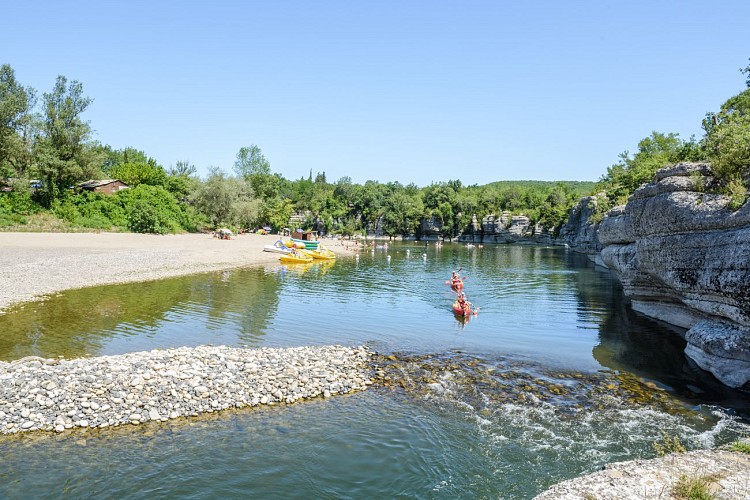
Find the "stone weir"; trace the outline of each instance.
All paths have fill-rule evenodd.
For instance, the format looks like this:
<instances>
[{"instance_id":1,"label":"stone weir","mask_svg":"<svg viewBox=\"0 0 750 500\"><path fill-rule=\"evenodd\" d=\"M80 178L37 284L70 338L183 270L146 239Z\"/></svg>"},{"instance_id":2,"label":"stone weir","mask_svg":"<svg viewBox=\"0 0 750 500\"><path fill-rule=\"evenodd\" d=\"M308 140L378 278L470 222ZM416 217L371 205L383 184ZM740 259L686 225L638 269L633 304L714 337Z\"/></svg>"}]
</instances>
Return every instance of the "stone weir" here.
<instances>
[{"instance_id":1,"label":"stone weir","mask_svg":"<svg viewBox=\"0 0 750 500\"><path fill-rule=\"evenodd\" d=\"M680 163L675 166L658 171L653 181L637 190L624 206L611 210L600 223L597 234L602 260L619 278L634 310L686 329L686 355L727 385L734 387L750 385L750 202L734 212L728 208L729 197L703 192L702 187L712 181L710 165L705 163Z\"/></svg>"},{"instance_id":2,"label":"stone weir","mask_svg":"<svg viewBox=\"0 0 750 500\"><path fill-rule=\"evenodd\" d=\"M61 432L75 427L100 428L193 416L232 408L283 403L362 390L371 384L370 352L362 347L327 346L278 349L265 348L254 349L202 346L68 360L59 360L31 357L9 362L0 362L0 434L39 430Z\"/></svg>"}]
</instances>

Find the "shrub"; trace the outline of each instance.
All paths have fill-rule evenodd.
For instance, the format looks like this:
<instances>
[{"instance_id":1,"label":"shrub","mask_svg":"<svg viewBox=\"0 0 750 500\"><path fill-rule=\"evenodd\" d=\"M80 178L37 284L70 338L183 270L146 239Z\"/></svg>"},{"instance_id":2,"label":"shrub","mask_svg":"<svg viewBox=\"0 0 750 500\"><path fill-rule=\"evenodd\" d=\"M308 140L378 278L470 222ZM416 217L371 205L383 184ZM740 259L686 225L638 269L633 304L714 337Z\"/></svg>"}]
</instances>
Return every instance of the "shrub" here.
<instances>
[{"instance_id":1,"label":"shrub","mask_svg":"<svg viewBox=\"0 0 750 500\"><path fill-rule=\"evenodd\" d=\"M143 233L164 233L158 212L151 204L144 200L136 200L131 204L128 216L128 229L134 232Z\"/></svg>"},{"instance_id":2,"label":"shrub","mask_svg":"<svg viewBox=\"0 0 750 500\"><path fill-rule=\"evenodd\" d=\"M155 232L159 233L176 232L182 229L193 229L197 224L196 218L193 211L189 210L182 205L164 188L160 186L152 186L143 184L131 189L120 191L113 197L122 207L127 217L127 227L131 230L138 232Z\"/></svg>"},{"instance_id":3,"label":"shrub","mask_svg":"<svg viewBox=\"0 0 750 500\"><path fill-rule=\"evenodd\" d=\"M730 448L733 452L734 451L747 454L750 454L750 442L737 441L731 444Z\"/></svg>"},{"instance_id":4,"label":"shrub","mask_svg":"<svg viewBox=\"0 0 750 500\"><path fill-rule=\"evenodd\" d=\"M67 200L63 202L58 201L60 200L55 200L51 208L53 213L58 217L71 223L80 217L77 207L71 202Z\"/></svg>"},{"instance_id":5,"label":"shrub","mask_svg":"<svg viewBox=\"0 0 750 500\"><path fill-rule=\"evenodd\" d=\"M27 221L26 217L18 214L4 213L0 211L0 227L7 227L21 225L26 225Z\"/></svg>"}]
</instances>

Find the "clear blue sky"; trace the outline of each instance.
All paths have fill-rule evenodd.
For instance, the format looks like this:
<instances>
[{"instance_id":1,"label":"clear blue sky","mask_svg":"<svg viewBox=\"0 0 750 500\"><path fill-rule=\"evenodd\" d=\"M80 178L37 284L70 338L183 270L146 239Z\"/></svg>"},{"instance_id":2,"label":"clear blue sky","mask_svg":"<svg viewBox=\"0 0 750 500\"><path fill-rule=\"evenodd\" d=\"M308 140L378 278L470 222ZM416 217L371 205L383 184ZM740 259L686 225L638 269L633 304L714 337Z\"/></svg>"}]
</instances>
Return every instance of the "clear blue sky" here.
<instances>
[{"instance_id":1,"label":"clear blue sky","mask_svg":"<svg viewBox=\"0 0 750 500\"><path fill-rule=\"evenodd\" d=\"M95 130L95 139L117 148L135 146L166 166L189 159L203 176L211 165L231 172L237 150L242 146L259 145L274 171L292 179L325 171L329 182L348 175L358 184L370 179L419 184L458 178L467 185L506 179L597 180L624 150L635 150L638 141L653 130L698 136L703 115L746 87L738 69L747 65L750 52L750 0L681 1L351 1L48 1L5 2L0 37L0 62L12 65L20 82L43 92L50 91L58 74L81 82L94 103L84 115Z\"/></svg>"}]
</instances>

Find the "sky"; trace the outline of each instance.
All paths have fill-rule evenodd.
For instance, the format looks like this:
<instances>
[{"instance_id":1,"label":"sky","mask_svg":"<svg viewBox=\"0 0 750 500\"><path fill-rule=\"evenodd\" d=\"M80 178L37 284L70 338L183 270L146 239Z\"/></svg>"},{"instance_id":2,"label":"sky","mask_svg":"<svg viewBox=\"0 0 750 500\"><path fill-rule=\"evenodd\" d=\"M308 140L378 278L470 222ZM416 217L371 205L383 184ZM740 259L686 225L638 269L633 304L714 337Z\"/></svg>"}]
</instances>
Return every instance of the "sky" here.
<instances>
[{"instance_id":1,"label":"sky","mask_svg":"<svg viewBox=\"0 0 750 500\"><path fill-rule=\"evenodd\" d=\"M0 34L0 64L10 64L19 82L42 93L51 91L58 74L80 82L93 103L82 117L94 128L93 139L117 149L134 146L166 167L189 160L204 178L211 166L231 173L239 148L258 145L274 171L291 180L324 172L329 183L348 175L356 184L371 180L422 185L458 178L466 185L505 180L598 180L624 151L636 151L638 142L653 131L678 133L683 139L701 135L700 122L706 112L717 110L725 100L745 89L745 78L739 71L750 59L750 0L551 1L411 1L407 0L335 1L41 1L29 0L3 4Z\"/></svg>"}]
</instances>

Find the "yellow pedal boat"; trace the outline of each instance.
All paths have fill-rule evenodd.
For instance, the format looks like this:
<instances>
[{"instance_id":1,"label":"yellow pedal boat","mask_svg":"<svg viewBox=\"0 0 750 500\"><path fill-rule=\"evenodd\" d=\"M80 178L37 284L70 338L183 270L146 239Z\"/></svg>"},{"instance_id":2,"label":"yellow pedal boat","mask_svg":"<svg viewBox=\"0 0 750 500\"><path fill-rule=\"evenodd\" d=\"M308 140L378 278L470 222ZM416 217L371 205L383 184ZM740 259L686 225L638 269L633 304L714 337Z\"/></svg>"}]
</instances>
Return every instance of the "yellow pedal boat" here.
<instances>
[{"instance_id":1,"label":"yellow pedal boat","mask_svg":"<svg viewBox=\"0 0 750 500\"><path fill-rule=\"evenodd\" d=\"M334 260L336 257L335 253L325 248L320 248L316 250L298 250L298 252L311 257L317 260Z\"/></svg>"},{"instance_id":2,"label":"yellow pedal boat","mask_svg":"<svg viewBox=\"0 0 750 500\"><path fill-rule=\"evenodd\" d=\"M283 255L279 257L280 262L289 264L292 263L309 263L313 261L313 257L299 253L295 254L289 254Z\"/></svg>"}]
</instances>

